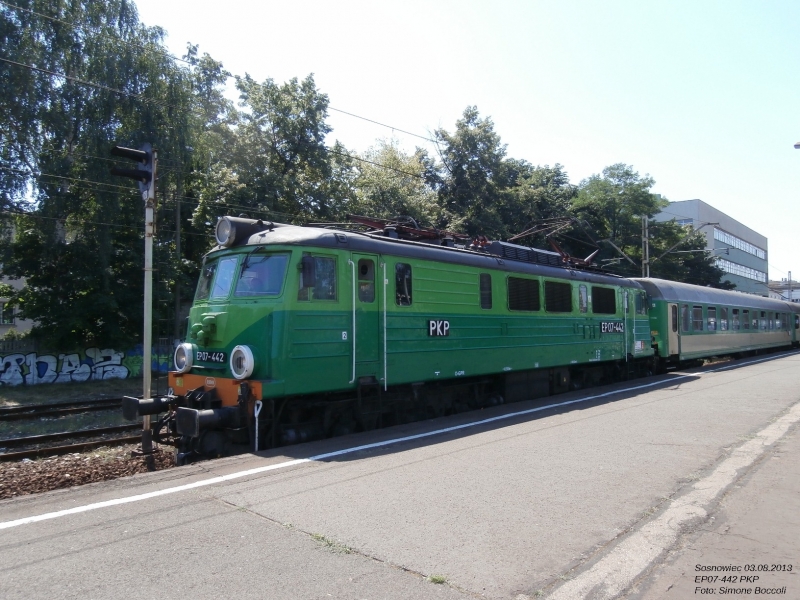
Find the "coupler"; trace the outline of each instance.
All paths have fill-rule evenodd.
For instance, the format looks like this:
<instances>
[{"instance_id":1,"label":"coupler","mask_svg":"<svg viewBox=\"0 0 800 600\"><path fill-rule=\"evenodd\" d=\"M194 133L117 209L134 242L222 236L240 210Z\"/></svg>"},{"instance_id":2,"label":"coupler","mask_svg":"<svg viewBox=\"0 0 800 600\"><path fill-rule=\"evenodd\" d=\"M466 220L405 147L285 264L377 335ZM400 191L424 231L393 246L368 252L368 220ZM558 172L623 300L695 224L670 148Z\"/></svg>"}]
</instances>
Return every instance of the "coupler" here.
<instances>
[{"instance_id":1,"label":"coupler","mask_svg":"<svg viewBox=\"0 0 800 600\"><path fill-rule=\"evenodd\" d=\"M133 421L137 420L140 416L157 414L167 412L176 400L174 397L166 397L143 399L132 397L123 397L122 404L123 417L127 420Z\"/></svg>"}]
</instances>

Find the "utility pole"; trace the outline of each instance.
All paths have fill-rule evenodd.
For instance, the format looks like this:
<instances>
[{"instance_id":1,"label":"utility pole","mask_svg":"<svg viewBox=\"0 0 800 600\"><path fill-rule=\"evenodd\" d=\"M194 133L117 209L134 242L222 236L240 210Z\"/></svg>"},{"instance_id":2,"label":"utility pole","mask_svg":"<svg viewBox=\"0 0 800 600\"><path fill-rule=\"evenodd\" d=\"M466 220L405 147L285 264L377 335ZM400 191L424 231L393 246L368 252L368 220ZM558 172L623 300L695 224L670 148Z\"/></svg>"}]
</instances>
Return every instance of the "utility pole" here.
<instances>
[{"instance_id":1,"label":"utility pole","mask_svg":"<svg viewBox=\"0 0 800 600\"><path fill-rule=\"evenodd\" d=\"M788 301L792 303L792 274L790 270L788 273Z\"/></svg>"},{"instance_id":2,"label":"utility pole","mask_svg":"<svg viewBox=\"0 0 800 600\"><path fill-rule=\"evenodd\" d=\"M110 150L113 155L138 161L141 166L137 169L122 169L115 167L110 170L113 175L128 177L137 180L145 206L145 254L144 277L144 320L143 343L143 400L147 401L151 398L152 357L152 283L153 261L153 239L155 232L155 207L156 203L155 188L157 169L157 151L148 143L144 143L139 150L116 146ZM143 415L142 454L153 454L152 440L151 419L149 415Z\"/></svg>"},{"instance_id":3,"label":"utility pole","mask_svg":"<svg viewBox=\"0 0 800 600\"><path fill-rule=\"evenodd\" d=\"M180 294L180 277L181 273L180 269L182 253L181 252L181 205L180 196L176 196L175 220L176 234L176 245L177 271L175 281L175 303L174 308L175 312L174 321L174 340L178 340L181 336L180 327L180 307L181 303Z\"/></svg>"},{"instance_id":4,"label":"utility pole","mask_svg":"<svg viewBox=\"0 0 800 600\"><path fill-rule=\"evenodd\" d=\"M642 254L643 258L642 267L642 278L650 278L649 242L649 223L647 215L642 215Z\"/></svg>"}]
</instances>

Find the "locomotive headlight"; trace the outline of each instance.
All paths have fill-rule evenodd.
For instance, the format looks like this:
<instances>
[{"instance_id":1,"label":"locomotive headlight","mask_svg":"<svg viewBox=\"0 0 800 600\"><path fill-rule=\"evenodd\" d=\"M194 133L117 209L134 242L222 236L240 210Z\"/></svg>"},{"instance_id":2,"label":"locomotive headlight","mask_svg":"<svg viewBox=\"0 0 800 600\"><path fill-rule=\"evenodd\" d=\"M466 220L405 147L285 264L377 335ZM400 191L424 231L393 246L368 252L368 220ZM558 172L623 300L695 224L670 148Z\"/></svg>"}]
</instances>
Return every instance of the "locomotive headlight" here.
<instances>
[{"instance_id":1,"label":"locomotive headlight","mask_svg":"<svg viewBox=\"0 0 800 600\"><path fill-rule=\"evenodd\" d=\"M225 216L219 219L215 229L215 235L217 243L222 246L227 247L231 246L234 242L236 238L235 224Z\"/></svg>"},{"instance_id":2,"label":"locomotive headlight","mask_svg":"<svg viewBox=\"0 0 800 600\"><path fill-rule=\"evenodd\" d=\"M234 378L240 380L248 378L252 373L255 365L254 356L250 348L245 345L238 345L232 350L230 357L229 365Z\"/></svg>"},{"instance_id":3,"label":"locomotive headlight","mask_svg":"<svg viewBox=\"0 0 800 600\"><path fill-rule=\"evenodd\" d=\"M194 353L192 344L188 343L181 343L176 349L174 355L174 362L177 373L184 373L190 370L192 366Z\"/></svg>"}]
</instances>

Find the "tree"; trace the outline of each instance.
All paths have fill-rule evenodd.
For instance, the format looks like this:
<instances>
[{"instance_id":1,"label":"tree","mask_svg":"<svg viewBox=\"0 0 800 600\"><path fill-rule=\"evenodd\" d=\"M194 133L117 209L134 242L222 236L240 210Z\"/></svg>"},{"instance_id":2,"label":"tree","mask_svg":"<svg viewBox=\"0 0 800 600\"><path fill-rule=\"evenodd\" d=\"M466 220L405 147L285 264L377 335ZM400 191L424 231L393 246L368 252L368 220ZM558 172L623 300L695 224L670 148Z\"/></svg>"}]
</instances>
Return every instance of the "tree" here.
<instances>
[{"instance_id":1,"label":"tree","mask_svg":"<svg viewBox=\"0 0 800 600\"><path fill-rule=\"evenodd\" d=\"M35 335L61 348L85 344L130 344L140 338L142 326L143 205L135 186L109 176L108 148L117 143L135 147L146 140L158 147L166 165L185 163L185 148L189 139L190 90L186 69L179 68L163 47L163 30L141 25L134 5L126 0L77 0L54 5L47 12L28 11L29 1L18 7L4 7L2 53L18 64L4 63L3 74L13 85L2 90L0 131L14 130L14 124L32 119L34 124L7 138L14 160L25 165L21 180L4 182L3 195L17 212L10 224L17 234L3 245L4 275L27 278L27 286L17 295L22 317L37 321ZM181 177L179 168L164 168L158 182L160 197ZM156 263L175 263L170 244L156 243ZM18 114L6 110L21 91L25 104ZM158 214L162 218L168 208L162 203Z\"/></svg>"},{"instance_id":2,"label":"tree","mask_svg":"<svg viewBox=\"0 0 800 600\"><path fill-rule=\"evenodd\" d=\"M281 86L271 79L259 84L248 75L238 79L236 84L244 111L239 113L233 159L238 180L246 186L237 197L237 202L255 209L281 213L295 219L328 217L332 211L323 185L332 175L330 156L324 140L331 129L326 123L328 96L318 91L311 74L301 82L296 77Z\"/></svg>"},{"instance_id":3,"label":"tree","mask_svg":"<svg viewBox=\"0 0 800 600\"><path fill-rule=\"evenodd\" d=\"M395 141L383 140L363 154L355 166L356 174L353 182L356 197L352 207L352 212L380 218L393 218L399 216L410 216L419 223L434 224L441 222L441 211L436 201L436 194L425 182L425 166L421 159L420 151L411 156L403 152Z\"/></svg>"},{"instance_id":4,"label":"tree","mask_svg":"<svg viewBox=\"0 0 800 600\"><path fill-rule=\"evenodd\" d=\"M476 106L470 106L463 112L463 117L456 122L456 131L451 134L443 129L436 130L434 134L439 150L440 164L428 172L428 183L437 191L442 214L443 226L472 235L485 235L496 238L507 237L509 231L503 220L503 206L508 200L507 193L515 183L516 170L505 160L506 148L494 130L494 124L490 118L481 119Z\"/></svg>"},{"instance_id":5,"label":"tree","mask_svg":"<svg viewBox=\"0 0 800 600\"><path fill-rule=\"evenodd\" d=\"M569 208L577 193L577 188L569 182L569 178L562 165L533 166L524 161L508 160L510 167L516 171L515 186L511 188L502 209L504 225L510 233L520 234L545 220L568 217ZM548 243L544 235L538 234L520 239L518 243L530 246L546 248ZM568 243L561 245L568 248Z\"/></svg>"},{"instance_id":6,"label":"tree","mask_svg":"<svg viewBox=\"0 0 800 600\"><path fill-rule=\"evenodd\" d=\"M693 230L691 226L681 226L674 219L666 222L650 222L651 239L650 246L651 266L650 273L652 277L723 289L735 289L735 284L722 280L725 271L716 266L716 256L705 250L706 242L705 234L699 230ZM673 250L663 256L660 256L674 245L678 244Z\"/></svg>"}]
</instances>

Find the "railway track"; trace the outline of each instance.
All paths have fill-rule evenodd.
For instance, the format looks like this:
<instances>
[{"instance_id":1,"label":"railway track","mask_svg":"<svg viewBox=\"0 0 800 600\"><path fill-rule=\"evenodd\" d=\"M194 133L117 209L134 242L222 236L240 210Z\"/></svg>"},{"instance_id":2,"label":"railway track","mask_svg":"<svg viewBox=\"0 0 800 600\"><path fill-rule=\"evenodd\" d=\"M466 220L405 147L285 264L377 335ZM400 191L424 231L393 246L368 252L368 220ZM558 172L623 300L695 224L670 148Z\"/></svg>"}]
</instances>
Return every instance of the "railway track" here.
<instances>
[{"instance_id":1,"label":"railway track","mask_svg":"<svg viewBox=\"0 0 800 600\"><path fill-rule=\"evenodd\" d=\"M25 448L24 450L0 453L0 461L9 461L57 455L84 451L103 446L119 445L141 441L141 433L137 435L123 435L136 431L141 432L141 423L127 425L89 429L85 430L5 439L0 439L0 449L17 448ZM67 444L57 444L64 441L71 442Z\"/></svg>"},{"instance_id":2,"label":"railway track","mask_svg":"<svg viewBox=\"0 0 800 600\"><path fill-rule=\"evenodd\" d=\"M8 407L0 407L0 422L20 420L27 420L44 417L56 417L86 412L120 409L123 398L108 399L91 401L76 401Z\"/></svg>"},{"instance_id":3,"label":"railway track","mask_svg":"<svg viewBox=\"0 0 800 600\"><path fill-rule=\"evenodd\" d=\"M111 446L139 442L142 434L135 435L134 432L141 432L141 424L133 424L103 427L36 435L0 439L0 461L10 461L80 452L103 446ZM89 400L33 404L24 406L0 407L0 423L9 422L32 421L38 419L55 419L93 412L119 410L122 402L122 397L99 400Z\"/></svg>"}]
</instances>

